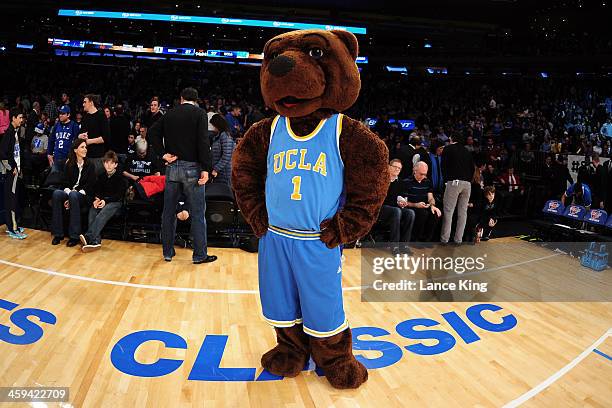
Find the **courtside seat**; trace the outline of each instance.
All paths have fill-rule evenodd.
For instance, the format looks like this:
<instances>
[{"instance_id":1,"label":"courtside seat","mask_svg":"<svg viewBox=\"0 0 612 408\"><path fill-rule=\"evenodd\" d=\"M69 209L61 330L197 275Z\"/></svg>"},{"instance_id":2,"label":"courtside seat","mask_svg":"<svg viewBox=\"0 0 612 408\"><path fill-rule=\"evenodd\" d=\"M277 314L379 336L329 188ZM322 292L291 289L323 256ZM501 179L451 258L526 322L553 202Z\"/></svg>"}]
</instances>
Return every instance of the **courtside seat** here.
<instances>
[{"instance_id":1,"label":"courtside seat","mask_svg":"<svg viewBox=\"0 0 612 408\"><path fill-rule=\"evenodd\" d=\"M161 221L162 209L163 206L161 200L149 200L135 199L133 200L128 200L125 206L125 233L126 239L137 241L153 243L160 242Z\"/></svg>"},{"instance_id":2,"label":"courtside seat","mask_svg":"<svg viewBox=\"0 0 612 408\"><path fill-rule=\"evenodd\" d=\"M206 217L208 237L209 242L219 246L230 246L234 247L238 245L237 239L235 234L236 226L236 213L237 207L232 190L226 183L213 183L206 186Z\"/></svg>"},{"instance_id":3,"label":"courtside seat","mask_svg":"<svg viewBox=\"0 0 612 408\"><path fill-rule=\"evenodd\" d=\"M222 183L211 183L206 186L206 199L207 201L211 200L215 201L225 201L234 202L234 195L231 189L228 184Z\"/></svg>"},{"instance_id":4,"label":"courtside seat","mask_svg":"<svg viewBox=\"0 0 612 408\"><path fill-rule=\"evenodd\" d=\"M600 241L604 240L606 230L605 226L607 221L608 216L607 212L601 209L592 209L587 211L584 216L583 221L592 227L593 231L586 230L581 230L577 231L577 239L581 241L586 241L590 242L595 241Z\"/></svg>"},{"instance_id":5,"label":"courtside seat","mask_svg":"<svg viewBox=\"0 0 612 408\"><path fill-rule=\"evenodd\" d=\"M609 228L607 229L612 230L612 217L608 217L608 218L605 223L606 228Z\"/></svg>"},{"instance_id":6,"label":"courtside seat","mask_svg":"<svg viewBox=\"0 0 612 408\"><path fill-rule=\"evenodd\" d=\"M213 228L216 230L223 230L232 227L235 221L235 206L234 197L230 187L226 184L222 183L214 183L206 186L206 218L208 228Z\"/></svg>"},{"instance_id":7,"label":"courtside seat","mask_svg":"<svg viewBox=\"0 0 612 408\"><path fill-rule=\"evenodd\" d=\"M587 211L583 219L588 224L599 227L605 227L607 221L608 215L606 211L601 209L592 209Z\"/></svg>"},{"instance_id":8,"label":"courtside seat","mask_svg":"<svg viewBox=\"0 0 612 408\"><path fill-rule=\"evenodd\" d=\"M570 229L571 228L559 222L565 209L560 200L548 200L545 204L542 210L542 218L533 220L531 222L536 232L536 236L545 241L554 240L552 232L556 224L560 228L566 228Z\"/></svg>"},{"instance_id":9,"label":"courtside seat","mask_svg":"<svg viewBox=\"0 0 612 408\"><path fill-rule=\"evenodd\" d=\"M584 225L583 218L587 211L585 207L577 205L570 205L564 208L560 222L552 224L551 233L554 241L558 240L561 241L576 241L582 237L579 231L583 230Z\"/></svg>"},{"instance_id":10,"label":"courtside seat","mask_svg":"<svg viewBox=\"0 0 612 408\"><path fill-rule=\"evenodd\" d=\"M570 205L564 209L563 213L563 217L564 217L570 220L577 221L579 222L583 220L584 217L587 212L586 208L584 206L576 205Z\"/></svg>"}]
</instances>

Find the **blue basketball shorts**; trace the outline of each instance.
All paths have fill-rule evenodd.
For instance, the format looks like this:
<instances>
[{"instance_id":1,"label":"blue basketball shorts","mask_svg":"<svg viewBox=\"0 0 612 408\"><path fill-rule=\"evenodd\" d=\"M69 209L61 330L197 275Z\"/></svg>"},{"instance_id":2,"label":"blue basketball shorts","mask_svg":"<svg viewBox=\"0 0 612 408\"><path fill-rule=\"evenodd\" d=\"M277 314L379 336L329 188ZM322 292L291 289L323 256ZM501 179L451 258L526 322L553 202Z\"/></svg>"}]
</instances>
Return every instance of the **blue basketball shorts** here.
<instances>
[{"instance_id":1,"label":"blue basketball shorts","mask_svg":"<svg viewBox=\"0 0 612 408\"><path fill-rule=\"evenodd\" d=\"M304 332L315 337L330 337L346 329L348 325L343 308L341 251L340 247L330 249L321 241L319 232L289 230L270 226L267 233L260 239L258 259L260 295L263 315L266 321L276 327L289 327L303 322Z\"/></svg>"}]
</instances>

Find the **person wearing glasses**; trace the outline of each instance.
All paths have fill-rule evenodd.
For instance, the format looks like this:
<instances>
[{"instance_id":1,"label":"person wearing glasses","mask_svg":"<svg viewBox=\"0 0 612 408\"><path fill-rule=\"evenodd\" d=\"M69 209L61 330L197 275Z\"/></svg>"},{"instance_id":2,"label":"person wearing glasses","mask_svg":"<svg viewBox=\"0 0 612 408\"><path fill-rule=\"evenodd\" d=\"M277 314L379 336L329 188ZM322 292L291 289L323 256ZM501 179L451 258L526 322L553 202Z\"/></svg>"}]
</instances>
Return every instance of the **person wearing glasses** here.
<instances>
[{"instance_id":1,"label":"person wearing glasses","mask_svg":"<svg viewBox=\"0 0 612 408\"><path fill-rule=\"evenodd\" d=\"M398 159L394 159L389 162L390 183L387 194L379 215L379 223L390 227L390 238L393 253L399 253L401 249L407 250L406 243L410 241L415 215L414 211L408 207L408 203L405 197L407 195L408 187L405 181L402 180L398 177L402 170L402 162Z\"/></svg>"}]
</instances>

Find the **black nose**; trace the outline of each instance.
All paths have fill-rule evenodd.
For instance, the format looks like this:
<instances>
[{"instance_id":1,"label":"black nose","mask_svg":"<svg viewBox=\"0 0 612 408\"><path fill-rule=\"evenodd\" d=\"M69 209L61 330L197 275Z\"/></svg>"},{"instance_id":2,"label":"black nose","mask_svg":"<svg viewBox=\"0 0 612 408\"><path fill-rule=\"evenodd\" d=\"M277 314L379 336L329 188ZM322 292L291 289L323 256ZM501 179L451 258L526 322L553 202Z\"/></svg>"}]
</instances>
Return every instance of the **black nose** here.
<instances>
[{"instance_id":1,"label":"black nose","mask_svg":"<svg viewBox=\"0 0 612 408\"><path fill-rule=\"evenodd\" d=\"M295 60L293 58L281 55L274 58L269 64L268 69L271 74L275 76L280 77L284 76L290 72L294 68L295 64Z\"/></svg>"}]
</instances>

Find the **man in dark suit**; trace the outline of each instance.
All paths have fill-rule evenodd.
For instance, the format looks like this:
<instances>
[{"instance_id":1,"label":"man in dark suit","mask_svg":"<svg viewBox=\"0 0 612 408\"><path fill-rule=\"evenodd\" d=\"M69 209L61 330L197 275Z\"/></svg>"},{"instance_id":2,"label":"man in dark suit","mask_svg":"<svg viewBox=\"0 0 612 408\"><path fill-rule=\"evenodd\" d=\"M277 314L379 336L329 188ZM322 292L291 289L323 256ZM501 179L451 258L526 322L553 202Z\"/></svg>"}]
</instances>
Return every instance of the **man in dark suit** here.
<instances>
[{"instance_id":1,"label":"man in dark suit","mask_svg":"<svg viewBox=\"0 0 612 408\"><path fill-rule=\"evenodd\" d=\"M164 196L164 206L162 218L162 240L164 260L169 262L175 254L174 247L176 224L176 209L181 193L185 194L191 213L191 234L194 240L193 263L198 264L216 261L216 256L207 254L205 207L205 185L212 167L208 131L208 119L205 111L197 107L198 92L193 88L186 88L181 92L180 104L156 121L149 131L149 136L154 150L167 163Z\"/></svg>"},{"instance_id":2,"label":"man in dark suit","mask_svg":"<svg viewBox=\"0 0 612 408\"><path fill-rule=\"evenodd\" d=\"M399 152L395 155L404 165L398 179L403 180L409 178L412 176L411 172L414 165L419 161L424 161L430 167L429 156L426 150L422 145L420 136L416 135L410 135L409 144L402 146Z\"/></svg>"}]
</instances>

